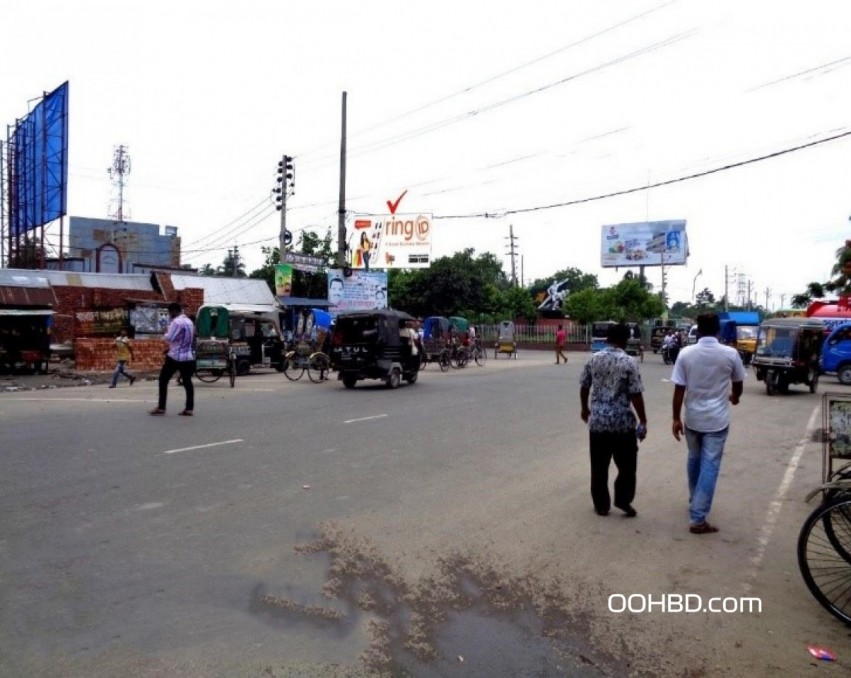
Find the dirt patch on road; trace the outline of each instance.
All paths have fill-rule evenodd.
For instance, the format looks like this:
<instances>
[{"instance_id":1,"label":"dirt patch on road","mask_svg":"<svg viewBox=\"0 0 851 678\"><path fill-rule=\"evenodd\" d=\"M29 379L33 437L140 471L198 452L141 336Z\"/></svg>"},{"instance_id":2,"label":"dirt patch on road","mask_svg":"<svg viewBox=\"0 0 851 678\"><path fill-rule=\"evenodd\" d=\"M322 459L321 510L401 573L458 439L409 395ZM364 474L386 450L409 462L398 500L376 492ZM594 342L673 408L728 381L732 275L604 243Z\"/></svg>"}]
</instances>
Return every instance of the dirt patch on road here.
<instances>
[{"instance_id":1,"label":"dirt patch on road","mask_svg":"<svg viewBox=\"0 0 851 678\"><path fill-rule=\"evenodd\" d=\"M311 620L318 628L338 634L366 622L371 646L360 655L361 667L377 675L449 676L454 675L641 675L628 661L629 651L616 656L593 644L592 616L576 593L578 588L561 579L546 579L530 572L515 574L489 557L468 553L454 553L440 558L431 571L413 582L406 580L399 566L391 563L369 541L330 523L322 525L315 541L295 548L301 555L326 554L331 559L322 593L329 605L306 605L266 591L262 585L253 590L250 610L268 621L289 618L291 622Z\"/></svg>"}]
</instances>

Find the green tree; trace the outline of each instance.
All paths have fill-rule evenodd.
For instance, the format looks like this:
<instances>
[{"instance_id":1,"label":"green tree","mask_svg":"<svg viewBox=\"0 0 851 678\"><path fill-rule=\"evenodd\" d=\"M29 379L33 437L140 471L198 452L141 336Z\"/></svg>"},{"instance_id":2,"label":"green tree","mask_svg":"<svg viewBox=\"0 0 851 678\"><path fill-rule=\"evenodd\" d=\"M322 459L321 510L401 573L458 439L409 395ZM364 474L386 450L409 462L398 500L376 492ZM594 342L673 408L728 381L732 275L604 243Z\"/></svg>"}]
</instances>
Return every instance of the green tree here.
<instances>
[{"instance_id":1,"label":"green tree","mask_svg":"<svg viewBox=\"0 0 851 678\"><path fill-rule=\"evenodd\" d=\"M216 269L209 263L205 263L199 270L199 275L204 276L216 276Z\"/></svg>"},{"instance_id":2,"label":"green tree","mask_svg":"<svg viewBox=\"0 0 851 678\"><path fill-rule=\"evenodd\" d=\"M703 308L704 307L715 307L716 303L714 295L708 288L704 288L702 291L696 294L695 299L696 306Z\"/></svg>"},{"instance_id":3,"label":"green tree","mask_svg":"<svg viewBox=\"0 0 851 678\"><path fill-rule=\"evenodd\" d=\"M225 277L247 277L245 269L245 265L241 258L237 246L229 250L222 264L217 268L217 275Z\"/></svg>"}]
</instances>

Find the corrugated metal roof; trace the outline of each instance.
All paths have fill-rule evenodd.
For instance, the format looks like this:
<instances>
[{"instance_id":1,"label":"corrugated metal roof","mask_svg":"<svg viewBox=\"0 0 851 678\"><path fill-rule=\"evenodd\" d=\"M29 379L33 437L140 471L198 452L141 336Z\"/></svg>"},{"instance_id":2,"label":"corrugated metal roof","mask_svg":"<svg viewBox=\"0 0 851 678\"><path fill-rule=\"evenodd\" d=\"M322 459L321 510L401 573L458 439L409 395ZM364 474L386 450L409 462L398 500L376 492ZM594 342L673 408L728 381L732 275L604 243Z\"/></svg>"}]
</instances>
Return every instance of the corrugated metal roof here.
<instances>
[{"instance_id":1,"label":"corrugated metal roof","mask_svg":"<svg viewBox=\"0 0 851 678\"><path fill-rule=\"evenodd\" d=\"M276 299L265 281L257 279L186 275L171 273L171 280L176 290L181 290L189 288L204 289L204 304L240 304L263 305L276 305Z\"/></svg>"},{"instance_id":2,"label":"corrugated metal roof","mask_svg":"<svg viewBox=\"0 0 851 678\"><path fill-rule=\"evenodd\" d=\"M29 279L33 281L46 281L49 285L68 286L75 286L89 288L99 288L152 291L149 274L123 274L79 272L47 270L7 269L0 269L0 284L14 285L14 282L5 282L5 276L9 276L13 279ZM48 286L41 283L39 286Z\"/></svg>"}]
</instances>

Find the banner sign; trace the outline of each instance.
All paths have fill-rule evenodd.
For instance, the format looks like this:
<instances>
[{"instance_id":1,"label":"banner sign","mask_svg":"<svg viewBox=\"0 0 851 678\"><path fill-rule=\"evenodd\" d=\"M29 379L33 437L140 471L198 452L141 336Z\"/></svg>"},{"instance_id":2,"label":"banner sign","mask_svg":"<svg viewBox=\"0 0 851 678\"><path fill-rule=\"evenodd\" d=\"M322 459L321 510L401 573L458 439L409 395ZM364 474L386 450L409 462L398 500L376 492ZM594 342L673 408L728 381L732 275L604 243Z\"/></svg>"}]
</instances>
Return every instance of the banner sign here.
<instances>
[{"instance_id":1,"label":"banner sign","mask_svg":"<svg viewBox=\"0 0 851 678\"><path fill-rule=\"evenodd\" d=\"M689 254L685 220L671 220L667 221L641 222L602 226L601 267L623 267L671 265L685 265Z\"/></svg>"},{"instance_id":2,"label":"banner sign","mask_svg":"<svg viewBox=\"0 0 851 678\"><path fill-rule=\"evenodd\" d=\"M324 257L291 252L286 252L285 257L285 262L291 264L293 269L308 272L315 273L324 269L326 265Z\"/></svg>"},{"instance_id":3,"label":"banner sign","mask_svg":"<svg viewBox=\"0 0 851 678\"><path fill-rule=\"evenodd\" d=\"M120 330L128 325L129 313L126 308L112 308L114 309L91 310L77 310L74 315L76 336L117 335Z\"/></svg>"},{"instance_id":4,"label":"banner sign","mask_svg":"<svg viewBox=\"0 0 851 678\"><path fill-rule=\"evenodd\" d=\"M351 277L345 277L341 269L328 269L328 299L330 303L329 311L334 317L343 312L380 309L388 307L387 292L387 271L352 271Z\"/></svg>"},{"instance_id":5,"label":"banner sign","mask_svg":"<svg viewBox=\"0 0 851 678\"><path fill-rule=\"evenodd\" d=\"M291 296L293 271L293 265L289 264L277 264L275 267L275 295L279 297L287 297Z\"/></svg>"},{"instance_id":6,"label":"banner sign","mask_svg":"<svg viewBox=\"0 0 851 678\"><path fill-rule=\"evenodd\" d=\"M354 217L346 221L347 241L351 268L363 270L397 268L429 268L431 261L431 252L432 214L398 214L375 217Z\"/></svg>"}]
</instances>

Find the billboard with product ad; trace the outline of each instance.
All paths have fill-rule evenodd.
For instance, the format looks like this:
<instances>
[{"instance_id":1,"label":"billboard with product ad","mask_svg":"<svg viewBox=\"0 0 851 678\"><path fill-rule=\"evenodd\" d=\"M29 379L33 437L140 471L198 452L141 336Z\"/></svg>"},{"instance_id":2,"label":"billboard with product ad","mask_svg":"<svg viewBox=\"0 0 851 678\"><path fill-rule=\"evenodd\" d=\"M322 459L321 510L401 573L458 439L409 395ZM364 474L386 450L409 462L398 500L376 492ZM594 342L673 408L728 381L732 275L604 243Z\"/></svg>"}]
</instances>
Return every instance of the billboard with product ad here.
<instances>
[{"instance_id":1,"label":"billboard with product ad","mask_svg":"<svg viewBox=\"0 0 851 678\"><path fill-rule=\"evenodd\" d=\"M431 261L432 223L432 214L393 214L380 216L354 216L346 220L348 257L350 268L367 271L374 269L405 268L429 268Z\"/></svg>"},{"instance_id":2,"label":"billboard with product ad","mask_svg":"<svg viewBox=\"0 0 851 678\"><path fill-rule=\"evenodd\" d=\"M669 220L665 221L642 222L607 225L602 227L601 259L601 267L620 267L685 265L689 254L685 220Z\"/></svg>"},{"instance_id":3,"label":"billboard with product ad","mask_svg":"<svg viewBox=\"0 0 851 678\"><path fill-rule=\"evenodd\" d=\"M388 307L387 291L387 271L373 271L353 270L350 277L346 277L341 269L328 269L328 298L330 305L328 310L335 318L339 313L379 309Z\"/></svg>"}]
</instances>

